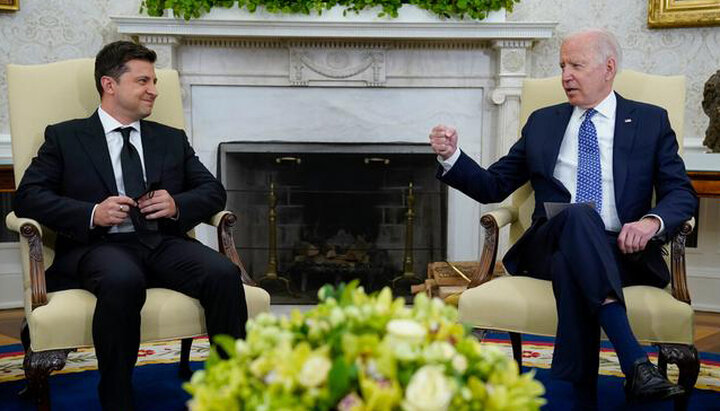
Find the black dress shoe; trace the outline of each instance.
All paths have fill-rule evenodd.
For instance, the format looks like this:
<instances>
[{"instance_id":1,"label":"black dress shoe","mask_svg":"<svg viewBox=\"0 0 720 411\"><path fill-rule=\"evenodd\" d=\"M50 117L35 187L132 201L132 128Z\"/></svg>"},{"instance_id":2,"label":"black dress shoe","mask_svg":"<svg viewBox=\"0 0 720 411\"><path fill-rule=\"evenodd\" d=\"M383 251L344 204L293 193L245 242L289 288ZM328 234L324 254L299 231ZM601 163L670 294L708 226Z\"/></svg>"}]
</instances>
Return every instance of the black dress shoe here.
<instances>
[{"instance_id":1,"label":"black dress shoe","mask_svg":"<svg viewBox=\"0 0 720 411\"><path fill-rule=\"evenodd\" d=\"M626 376L625 387L626 396L629 401L650 401L663 400L682 395L686 392L682 387L672 383L662 376L656 366L651 363L648 359L644 358L636 361L633 366L633 372Z\"/></svg>"}]
</instances>

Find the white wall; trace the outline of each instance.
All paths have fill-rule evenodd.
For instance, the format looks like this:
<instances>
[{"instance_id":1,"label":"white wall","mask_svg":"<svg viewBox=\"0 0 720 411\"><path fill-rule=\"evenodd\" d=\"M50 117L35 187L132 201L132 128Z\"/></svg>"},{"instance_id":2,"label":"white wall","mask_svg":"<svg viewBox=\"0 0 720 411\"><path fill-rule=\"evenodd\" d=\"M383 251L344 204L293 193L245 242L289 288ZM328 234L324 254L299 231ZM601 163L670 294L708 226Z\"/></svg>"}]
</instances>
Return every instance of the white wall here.
<instances>
[{"instance_id":1,"label":"white wall","mask_svg":"<svg viewBox=\"0 0 720 411\"><path fill-rule=\"evenodd\" d=\"M647 0L620 1L612 0L521 0L507 19L518 21L558 21L557 37L537 44L531 54L533 61L532 77L540 77L558 74L557 55L561 37L570 32L589 27L604 27L614 32L625 49L625 67L658 74L685 74L688 79L685 126L686 147L696 146L702 139L708 121L700 107L704 83L720 66L720 31L718 27L670 29L647 29ZM9 135L5 65L9 63L30 64L93 56L103 44L121 38L108 16L133 14L138 11L139 0L22 0L20 12L0 14L0 134ZM720 204L715 200L702 200L700 245L697 250L688 252L691 291L697 308L720 311L720 255L720 238L718 227L720 223ZM12 249L0 248L0 309L21 300L20 296L6 295L6 290L17 289L20 263L12 261ZM0 141L0 153L7 152L7 146Z\"/></svg>"}]
</instances>

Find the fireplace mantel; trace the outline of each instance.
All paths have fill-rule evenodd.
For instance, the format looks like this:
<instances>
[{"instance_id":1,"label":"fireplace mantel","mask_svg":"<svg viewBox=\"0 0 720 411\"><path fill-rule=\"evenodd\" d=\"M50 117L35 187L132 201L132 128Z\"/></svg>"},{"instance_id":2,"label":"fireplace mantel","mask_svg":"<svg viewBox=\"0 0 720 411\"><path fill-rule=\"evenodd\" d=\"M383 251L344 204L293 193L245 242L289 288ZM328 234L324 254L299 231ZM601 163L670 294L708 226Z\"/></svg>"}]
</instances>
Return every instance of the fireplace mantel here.
<instances>
[{"instance_id":1,"label":"fireplace mantel","mask_svg":"<svg viewBox=\"0 0 720 411\"><path fill-rule=\"evenodd\" d=\"M389 39L406 40L410 39L481 40L534 40L550 38L557 22L505 22L505 11L491 12L484 21L442 19L426 11L410 5L403 5L399 11L399 17L394 19L377 17L378 10L367 10L357 14L350 12L343 16L342 7L338 6L320 15L286 15L270 14L259 9L255 14L236 9L217 8L201 18L188 21L176 17L111 16L118 28L118 32L123 34L147 36L180 36L184 38L210 37L219 38L282 38L287 39L302 38L369 39Z\"/></svg>"},{"instance_id":2,"label":"fireplace mantel","mask_svg":"<svg viewBox=\"0 0 720 411\"><path fill-rule=\"evenodd\" d=\"M112 16L119 33L129 35L158 52L157 66L176 68L180 74L188 135L201 160L213 171L217 164L218 143L230 141L258 141L368 143L391 142L426 144L429 130L438 123L457 125L461 138L461 148L485 166L507 151L519 136L519 102L522 82L530 70L530 50L536 42L552 37L556 22L505 22L504 13L491 15L486 21L442 20L420 9L403 7L399 19L379 18L375 12L342 16L342 8L317 16L292 16L261 13L250 14L236 9L216 9L199 19L187 21L172 17ZM476 202L453 190L448 193L448 259L473 260L478 258L482 236L479 218L482 209Z\"/></svg>"}]
</instances>

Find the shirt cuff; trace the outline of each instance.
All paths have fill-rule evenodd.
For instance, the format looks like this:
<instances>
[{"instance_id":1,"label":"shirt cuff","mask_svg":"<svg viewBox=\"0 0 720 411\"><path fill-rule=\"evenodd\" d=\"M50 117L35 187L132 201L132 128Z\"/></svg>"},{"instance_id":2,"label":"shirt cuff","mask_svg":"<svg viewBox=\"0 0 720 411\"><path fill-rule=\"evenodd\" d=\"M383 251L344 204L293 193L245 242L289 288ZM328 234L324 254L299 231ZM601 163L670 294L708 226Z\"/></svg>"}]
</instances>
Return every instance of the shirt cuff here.
<instances>
[{"instance_id":1,"label":"shirt cuff","mask_svg":"<svg viewBox=\"0 0 720 411\"><path fill-rule=\"evenodd\" d=\"M93 223L94 219L94 215L96 210L98 206L98 204L95 204L91 212L89 227L90 229L94 229L95 227Z\"/></svg>"},{"instance_id":2,"label":"shirt cuff","mask_svg":"<svg viewBox=\"0 0 720 411\"><path fill-rule=\"evenodd\" d=\"M449 171L454 165L457 161L460 156L461 152L460 148L457 148L455 152L447 159L443 160L441 156L437 155L437 160L441 165L443 167L444 171L443 175Z\"/></svg>"},{"instance_id":3,"label":"shirt cuff","mask_svg":"<svg viewBox=\"0 0 720 411\"><path fill-rule=\"evenodd\" d=\"M653 217L657 218L660 223L660 226L658 230L655 234L654 237L660 236L664 231L665 228L663 219L658 215L656 214L647 214L643 216L643 218L648 217Z\"/></svg>"}]
</instances>

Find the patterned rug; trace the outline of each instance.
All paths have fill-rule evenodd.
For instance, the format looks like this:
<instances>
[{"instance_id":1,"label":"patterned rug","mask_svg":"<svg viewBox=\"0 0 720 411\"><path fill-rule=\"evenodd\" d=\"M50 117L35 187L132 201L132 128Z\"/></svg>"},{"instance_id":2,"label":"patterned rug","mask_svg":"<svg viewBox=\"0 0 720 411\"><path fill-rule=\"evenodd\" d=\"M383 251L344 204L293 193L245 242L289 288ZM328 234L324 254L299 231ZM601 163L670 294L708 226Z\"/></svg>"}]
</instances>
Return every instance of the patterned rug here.
<instances>
[{"instance_id":1,"label":"patterned rug","mask_svg":"<svg viewBox=\"0 0 720 411\"><path fill-rule=\"evenodd\" d=\"M141 386L144 393L135 400L154 407L162 403L164 409L181 409L188 397L180 388L181 383L176 376L180 350L179 340L142 344L134 377L135 387ZM94 389L97 383L97 367L93 349L81 349L70 354L65 369L54 373L51 382L54 409L75 409L81 403L86 411L96 409L97 401ZM550 403L543 410L565 409L562 398L566 389L550 380L549 371L553 349L553 338L526 336L523 342L524 367L533 367L538 377L546 386ZM0 346L0 409L33 409L30 404L20 400L14 395L23 384L21 345ZM720 355L701 353L701 371L690 406L690 410L720 409ZM614 350L603 345L600 356L600 393L607 405L600 409L616 409L624 403L622 391L622 375ZM200 368L209 351L207 338L197 338L192 345L191 358L193 369ZM511 358L511 346L503 334L490 334L484 340L484 344L500 348ZM671 408L671 404L660 404L647 408L632 408L656 411ZM63 398L69 390L84 391L72 398ZM670 379L677 378L677 369L673 366L669 366ZM656 362L656 352L648 351L652 360Z\"/></svg>"},{"instance_id":2,"label":"patterned rug","mask_svg":"<svg viewBox=\"0 0 720 411\"><path fill-rule=\"evenodd\" d=\"M179 361L180 351L180 341L166 341L143 344L140 348L137 366L143 366L151 364L160 364L175 363ZM550 368L553 351L552 338L534 337L527 337L523 344L523 366L528 367L546 369ZM0 383L19 380L24 378L22 367L23 356L20 345L0 346ZM701 358L701 369L696 388L720 392L720 355L702 353ZM70 353L64 369L53 374L62 374L75 373L97 369L94 350L90 347ZM600 375L623 377L615 351L610 348L603 347L600 354ZM209 348L208 339L206 337L196 339L192 345L191 356L191 361L204 361L207 356ZM507 340L494 333L482 341L485 345L494 346L506 352L509 357L512 353L510 344ZM671 365L667 371L672 380L677 377L677 368ZM657 356L655 352L650 351L651 360L655 363Z\"/></svg>"}]
</instances>

